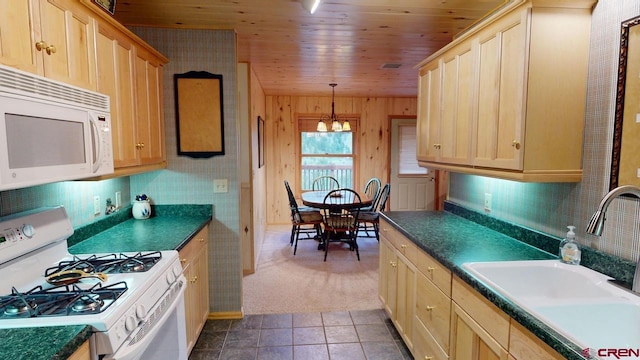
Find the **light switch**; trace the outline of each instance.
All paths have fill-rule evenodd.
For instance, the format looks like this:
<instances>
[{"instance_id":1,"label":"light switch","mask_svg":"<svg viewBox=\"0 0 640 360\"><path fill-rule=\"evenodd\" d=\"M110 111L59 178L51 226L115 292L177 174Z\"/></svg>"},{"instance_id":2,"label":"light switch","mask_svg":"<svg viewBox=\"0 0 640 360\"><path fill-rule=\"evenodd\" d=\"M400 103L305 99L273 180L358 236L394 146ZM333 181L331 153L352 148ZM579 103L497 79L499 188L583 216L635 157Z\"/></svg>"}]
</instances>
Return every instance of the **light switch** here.
<instances>
[{"instance_id":1,"label":"light switch","mask_svg":"<svg viewBox=\"0 0 640 360\"><path fill-rule=\"evenodd\" d=\"M484 204L484 210L488 212L490 212L492 208L492 195L489 193L485 193Z\"/></svg>"},{"instance_id":2,"label":"light switch","mask_svg":"<svg viewBox=\"0 0 640 360\"><path fill-rule=\"evenodd\" d=\"M228 180L226 179L214 179L214 193L227 193L228 191Z\"/></svg>"}]
</instances>

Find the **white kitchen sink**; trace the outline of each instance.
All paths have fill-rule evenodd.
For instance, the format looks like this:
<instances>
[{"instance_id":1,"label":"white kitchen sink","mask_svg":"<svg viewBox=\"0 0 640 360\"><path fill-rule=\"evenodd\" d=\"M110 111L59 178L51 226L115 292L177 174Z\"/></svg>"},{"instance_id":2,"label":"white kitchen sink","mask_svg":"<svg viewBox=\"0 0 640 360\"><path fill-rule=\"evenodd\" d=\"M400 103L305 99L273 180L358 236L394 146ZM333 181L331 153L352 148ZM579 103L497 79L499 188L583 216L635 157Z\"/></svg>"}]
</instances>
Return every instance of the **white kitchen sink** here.
<instances>
[{"instance_id":1,"label":"white kitchen sink","mask_svg":"<svg viewBox=\"0 0 640 360\"><path fill-rule=\"evenodd\" d=\"M533 260L527 261L481 262L462 264L465 270L497 292L518 305L581 347L594 349L605 348L640 348L640 297L609 283L610 277L582 266L564 264L557 260Z\"/></svg>"}]
</instances>

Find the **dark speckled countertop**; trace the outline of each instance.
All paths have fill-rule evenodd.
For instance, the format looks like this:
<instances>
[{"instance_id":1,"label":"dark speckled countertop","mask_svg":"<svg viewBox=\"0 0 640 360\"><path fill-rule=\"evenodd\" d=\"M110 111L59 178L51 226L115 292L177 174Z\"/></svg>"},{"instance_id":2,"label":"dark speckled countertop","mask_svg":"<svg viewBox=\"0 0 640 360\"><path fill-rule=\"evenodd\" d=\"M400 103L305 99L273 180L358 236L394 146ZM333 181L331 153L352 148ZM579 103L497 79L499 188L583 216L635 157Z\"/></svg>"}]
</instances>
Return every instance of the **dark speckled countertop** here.
<instances>
[{"instance_id":1,"label":"dark speckled countertop","mask_svg":"<svg viewBox=\"0 0 640 360\"><path fill-rule=\"evenodd\" d=\"M72 254L115 252L158 251L169 250L179 250L185 245L186 241L198 232L211 218L204 216L160 216L142 220L130 219L91 237L68 248Z\"/></svg>"},{"instance_id":2,"label":"dark speckled countertop","mask_svg":"<svg viewBox=\"0 0 640 360\"><path fill-rule=\"evenodd\" d=\"M49 359L56 360L66 359L78 349L85 341L91 337L92 333L90 326L58 326L56 327L22 328L18 329L0 329L0 358L4 359L21 360Z\"/></svg>"},{"instance_id":3,"label":"dark speckled countertop","mask_svg":"<svg viewBox=\"0 0 640 360\"><path fill-rule=\"evenodd\" d=\"M550 346L568 359L583 360L580 348L566 339L519 307L492 290L464 270L461 265L466 262L524 260L541 260L558 258L555 254L550 253L464 218L448 212L385 212L381 216L398 230L422 249L452 271L456 275L476 289L480 293L514 319L539 337ZM556 239L556 249L559 244Z\"/></svg>"},{"instance_id":4,"label":"dark speckled countertop","mask_svg":"<svg viewBox=\"0 0 640 360\"><path fill-rule=\"evenodd\" d=\"M131 217L130 207L113 214L98 222L74 230L74 234L68 239L69 251L75 254L87 253L179 250L200 230L212 220L212 205L161 205L152 207L152 217L145 220L136 220ZM90 326L56 326L51 327L0 329L0 359L25 360L66 359L93 334Z\"/></svg>"}]
</instances>

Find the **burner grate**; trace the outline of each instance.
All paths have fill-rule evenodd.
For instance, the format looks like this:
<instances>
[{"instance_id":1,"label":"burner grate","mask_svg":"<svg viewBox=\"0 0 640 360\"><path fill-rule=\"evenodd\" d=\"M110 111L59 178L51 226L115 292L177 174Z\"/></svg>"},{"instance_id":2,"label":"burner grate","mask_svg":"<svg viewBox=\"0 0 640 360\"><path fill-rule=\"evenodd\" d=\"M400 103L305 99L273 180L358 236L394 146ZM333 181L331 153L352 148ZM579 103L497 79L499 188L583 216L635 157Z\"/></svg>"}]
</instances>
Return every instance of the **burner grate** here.
<instances>
[{"instance_id":1,"label":"burner grate","mask_svg":"<svg viewBox=\"0 0 640 360\"><path fill-rule=\"evenodd\" d=\"M100 282L88 289L81 289L76 284L58 286L45 289L41 285L23 293L19 292L13 286L11 295L0 296L0 320L6 319L53 316L93 314L103 312L119 298L128 288L126 282L123 281L104 286Z\"/></svg>"},{"instance_id":2,"label":"burner grate","mask_svg":"<svg viewBox=\"0 0 640 360\"><path fill-rule=\"evenodd\" d=\"M146 272L154 266L162 257L160 251L145 253L139 252L133 255L120 254L92 255L82 258L74 254L73 259L61 261L56 265L45 270L45 277L61 271L72 270L81 270L88 273L100 272L109 274L118 273Z\"/></svg>"}]
</instances>

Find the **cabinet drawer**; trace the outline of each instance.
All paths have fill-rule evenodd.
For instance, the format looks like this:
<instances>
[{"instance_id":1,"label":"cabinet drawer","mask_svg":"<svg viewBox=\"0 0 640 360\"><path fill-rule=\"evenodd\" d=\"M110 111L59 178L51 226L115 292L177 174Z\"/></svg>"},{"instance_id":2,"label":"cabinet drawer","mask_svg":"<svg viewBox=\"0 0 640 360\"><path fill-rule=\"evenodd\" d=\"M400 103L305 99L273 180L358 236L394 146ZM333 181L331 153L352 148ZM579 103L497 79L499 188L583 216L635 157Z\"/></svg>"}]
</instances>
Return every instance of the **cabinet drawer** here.
<instances>
[{"instance_id":1,"label":"cabinet drawer","mask_svg":"<svg viewBox=\"0 0 640 360\"><path fill-rule=\"evenodd\" d=\"M416 360L428 359L439 360L445 360L449 359L447 352L440 347L422 322L416 319L414 323L414 348L413 355Z\"/></svg>"},{"instance_id":2,"label":"cabinet drawer","mask_svg":"<svg viewBox=\"0 0 640 360\"><path fill-rule=\"evenodd\" d=\"M417 278L416 301L416 316L429 330L431 334L443 349L449 349L450 321L450 317L451 301L449 297L441 291L428 279L423 274L418 274Z\"/></svg>"},{"instance_id":3,"label":"cabinet drawer","mask_svg":"<svg viewBox=\"0 0 640 360\"><path fill-rule=\"evenodd\" d=\"M456 303L466 312L492 337L504 348L508 348L510 319L508 315L486 299L457 277L453 277L452 286L452 300Z\"/></svg>"},{"instance_id":4,"label":"cabinet drawer","mask_svg":"<svg viewBox=\"0 0 640 360\"><path fill-rule=\"evenodd\" d=\"M451 296L451 283L452 275L450 270L449 270L422 250L418 250L417 255L417 260L416 265L419 271L421 272L439 288L443 292L449 297Z\"/></svg>"},{"instance_id":5,"label":"cabinet drawer","mask_svg":"<svg viewBox=\"0 0 640 360\"><path fill-rule=\"evenodd\" d=\"M509 353L513 355L516 359L528 359L551 360L565 359L562 356L526 329L514 321L511 324L510 332Z\"/></svg>"},{"instance_id":6,"label":"cabinet drawer","mask_svg":"<svg viewBox=\"0 0 640 360\"><path fill-rule=\"evenodd\" d=\"M205 227L192 238L179 252L180 261L183 268L186 268L186 265L191 262L204 246L207 246L208 234L208 227Z\"/></svg>"},{"instance_id":7,"label":"cabinet drawer","mask_svg":"<svg viewBox=\"0 0 640 360\"><path fill-rule=\"evenodd\" d=\"M408 259L411 263L416 264L417 259L416 255L418 251L417 247L412 241L408 239L397 230L387 223L382 220L380 226L381 232L381 236L383 236L395 247L397 251Z\"/></svg>"}]
</instances>

